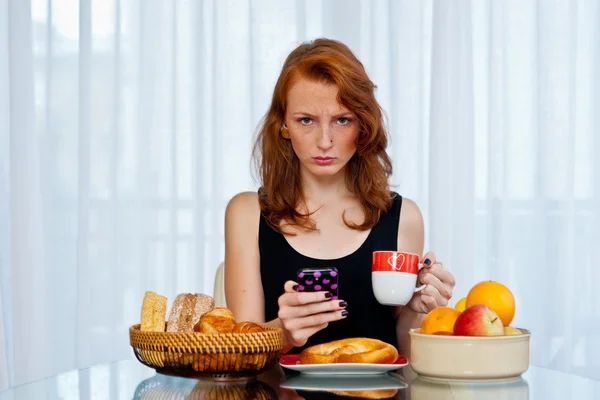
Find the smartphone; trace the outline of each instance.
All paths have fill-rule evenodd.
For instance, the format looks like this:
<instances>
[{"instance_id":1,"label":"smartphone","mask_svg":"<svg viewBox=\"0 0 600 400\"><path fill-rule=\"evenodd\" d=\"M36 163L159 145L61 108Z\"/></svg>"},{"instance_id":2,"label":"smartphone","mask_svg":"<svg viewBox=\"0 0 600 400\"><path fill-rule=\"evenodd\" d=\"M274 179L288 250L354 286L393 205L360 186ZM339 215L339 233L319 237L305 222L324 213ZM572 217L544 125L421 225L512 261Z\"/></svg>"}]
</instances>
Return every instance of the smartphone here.
<instances>
[{"instance_id":1,"label":"smartphone","mask_svg":"<svg viewBox=\"0 0 600 400\"><path fill-rule=\"evenodd\" d=\"M307 292L329 291L332 295L332 300L339 298L338 279L338 270L334 266L329 268L303 268L298 270L297 273L298 291Z\"/></svg>"}]
</instances>

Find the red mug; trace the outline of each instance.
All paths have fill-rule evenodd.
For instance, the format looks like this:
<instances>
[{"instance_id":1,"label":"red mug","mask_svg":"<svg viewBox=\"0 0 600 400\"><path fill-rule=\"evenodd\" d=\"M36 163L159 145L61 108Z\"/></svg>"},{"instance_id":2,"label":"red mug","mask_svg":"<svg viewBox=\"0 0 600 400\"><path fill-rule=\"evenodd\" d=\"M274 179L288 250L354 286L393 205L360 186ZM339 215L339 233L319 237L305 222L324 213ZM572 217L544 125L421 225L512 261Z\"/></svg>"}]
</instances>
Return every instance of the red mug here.
<instances>
[{"instance_id":1,"label":"red mug","mask_svg":"<svg viewBox=\"0 0 600 400\"><path fill-rule=\"evenodd\" d=\"M413 253L397 251L374 251L372 257L372 286L375 297L380 304L397 306L398 305L406 305L415 293L424 289L427 285L422 285L416 289L418 274L423 265L420 261L420 256Z\"/></svg>"}]
</instances>

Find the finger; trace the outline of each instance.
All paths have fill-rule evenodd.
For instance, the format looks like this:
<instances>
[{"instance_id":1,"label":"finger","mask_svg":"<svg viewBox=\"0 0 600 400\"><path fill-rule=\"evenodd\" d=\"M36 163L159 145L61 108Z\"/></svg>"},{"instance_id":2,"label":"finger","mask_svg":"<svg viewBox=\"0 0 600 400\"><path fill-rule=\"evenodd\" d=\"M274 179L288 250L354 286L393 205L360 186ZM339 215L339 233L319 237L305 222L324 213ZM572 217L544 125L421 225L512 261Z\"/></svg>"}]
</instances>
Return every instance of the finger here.
<instances>
[{"instance_id":1,"label":"finger","mask_svg":"<svg viewBox=\"0 0 600 400\"><path fill-rule=\"evenodd\" d=\"M297 290L298 286L297 282L293 281L289 280L291 281L286 281L286 283L284 285L284 292L287 293L295 293Z\"/></svg>"},{"instance_id":2,"label":"finger","mask_svg":"<svg viewBox=\"0 0 600 400\"><path fill-rule=\"evenodd\" d=\"M422 267L418 273L418 282L415 286L419 286L426 283L423 280L424 276L429 272L429 268L427 267Z\"/></svg>"},{"instance_id":3,"label":"finger","mask_svg":"<svg viewBox=\"0 0 600 400\"><path fill-rule=\"evenodd\" d=\"M422 292L424 296L425 295L431 297L435 300L435 305L436 307L440 306L444 306L447 304L447 300L443 297L435 286L428 284Z\"/></svg>"},{"instance_id":4,"label":"finger","mask_svg":"<svg viewBox=\"0 0 600 400\"><path fill-rule=\"evenodd\" d=\"M290 330L290 337L293 343L304 343L313 335L328 326L328 323L323 323L321 324L300 329Z\"/></svg>"},{"instance_id":5,"label":"finger","mask_svg":"<svg viewBox=\"0 0 600 400\"><path fill-rule=\"evenodd\" d=\"M430 296L431 295L422 294L421 296L421 300L425 305L427 308L428 312L432 310L437 307L437 303L434 297Z\"/></svg>"},{"instance_id":6,"label":"finger","mask_svg":"<svg viewBox=\"0 0 600 400\"><path fill-rule=\"evenodd\" d=\"M455 287L455 280L452 274L439 263L434 263L430 269L429 267L429 272L437 277L441 281L451 287Z\"/></svg>"},{"instance_id":7,"label":"finger","mask_svg":"<svg viewBox=\"0 0 600 400\"><path fill-rule=\"evenodd\" d=\"M428 267L432 265L436 262L436 257L434 253L432 252L427 252L423 258L423 264Z\"/></svg>"},{"instance_id":8,"label":"finger","mask_svg":"<svg viewBox=\"0 0 600 400\"><path fill-rule=\"evenodd\" d=\"M445 283L436 276L433 272L432 268L431 271L423 276L422 280L424 284L430 285L434 287L439 293L442 297L448 300L452 297L452 288L449 284Z\"/></svg>"},{"instance_id":9,"label":"finger","mask_svg":"<svg viewBox=\"0 0 600 400\"><path fill-rule=\"evenodd\" d=\"M286 293L279 297L279 304L280 308L283 306L290 306L292 307L304 305L312 303L322 302L331 300L332 294L329 292L295 292L291 293Z\"/></svg>"},{"instance_id":10,"label":"finger","mask_svg":"<svg viewBox=\"0 0 600 400\"><path fill-rule=\"evenodd\" d=\"M305 317L297 318L290 320L286 326L286 329L290 331L299 331L305 329L312 329L323 325L346 318L349 313L345 310L341 311L333 311L310 315Z\"/></svg>"},{"instance_id":11,"label":"finger","mask_svg":"<svg viewBox=\"0 0 600 400\"><path fill-rule=\"evenodd\" d=\"M297 306L289 306L281 307L278 315L280 319L284 320L286 319L299 318L322 313L332 311L337 311L345 309L347 305L346 301L340 300L334 301L320 302Z\"/></svg>"}]
</instances>

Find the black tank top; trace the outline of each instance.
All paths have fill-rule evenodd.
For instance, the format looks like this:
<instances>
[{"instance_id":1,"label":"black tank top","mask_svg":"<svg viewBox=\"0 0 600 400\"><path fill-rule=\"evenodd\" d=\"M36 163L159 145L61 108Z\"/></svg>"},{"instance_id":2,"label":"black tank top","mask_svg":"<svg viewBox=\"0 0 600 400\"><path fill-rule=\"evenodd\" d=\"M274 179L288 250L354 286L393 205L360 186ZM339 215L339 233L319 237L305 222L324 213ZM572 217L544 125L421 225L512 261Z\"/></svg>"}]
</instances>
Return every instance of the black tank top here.
<instances>
[{"instance_id":1,"label":"black tank top","mask_svg":"<svg viewBox=\"0 0 600 400\"><path fill-rule=\"evenodd\" d=\"M265 303L265 317L267 322L278 317L278 299L283 292L284 283L288 280L296 280L296 273L298 269L309 267L337 267L339 274L339 297L347 302L348 316L344 319L330 323L326 328L313 335L303 347L292 349L290 353L296 353L309 346L343 338L356 337L365 337L378 339L391 344L398 348L392 307L379 304L373 294L371 279L372 252L378 250L397 250L398 227L402 198L398 193L392 192L393 204L389 211L382 215L378 223L374 226L366 239L356 251L341 258L325 260L312 258L299 253L290 245L284 236L270 227L262 214L260 219L259 234L260 267Z\"/></svg>"}]
</instances>

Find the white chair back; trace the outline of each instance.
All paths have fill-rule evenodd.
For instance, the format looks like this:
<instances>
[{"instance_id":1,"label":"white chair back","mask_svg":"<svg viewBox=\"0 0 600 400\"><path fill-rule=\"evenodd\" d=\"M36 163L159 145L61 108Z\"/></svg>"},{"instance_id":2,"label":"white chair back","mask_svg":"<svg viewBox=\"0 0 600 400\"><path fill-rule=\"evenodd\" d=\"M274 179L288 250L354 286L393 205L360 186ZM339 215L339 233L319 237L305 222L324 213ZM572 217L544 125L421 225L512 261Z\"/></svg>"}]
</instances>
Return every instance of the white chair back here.
<instances>
[{"instance_id":1,"label":"white chair back","mask_svg":"<svg viewBox=\"0 0 600 400\"><path fill-rule=\"evenodd\" d=\"M215 274L214 291L215 307L226 307L226 301L224 285L224 261L219 266Z\"/></svg>"}]
</instances>

